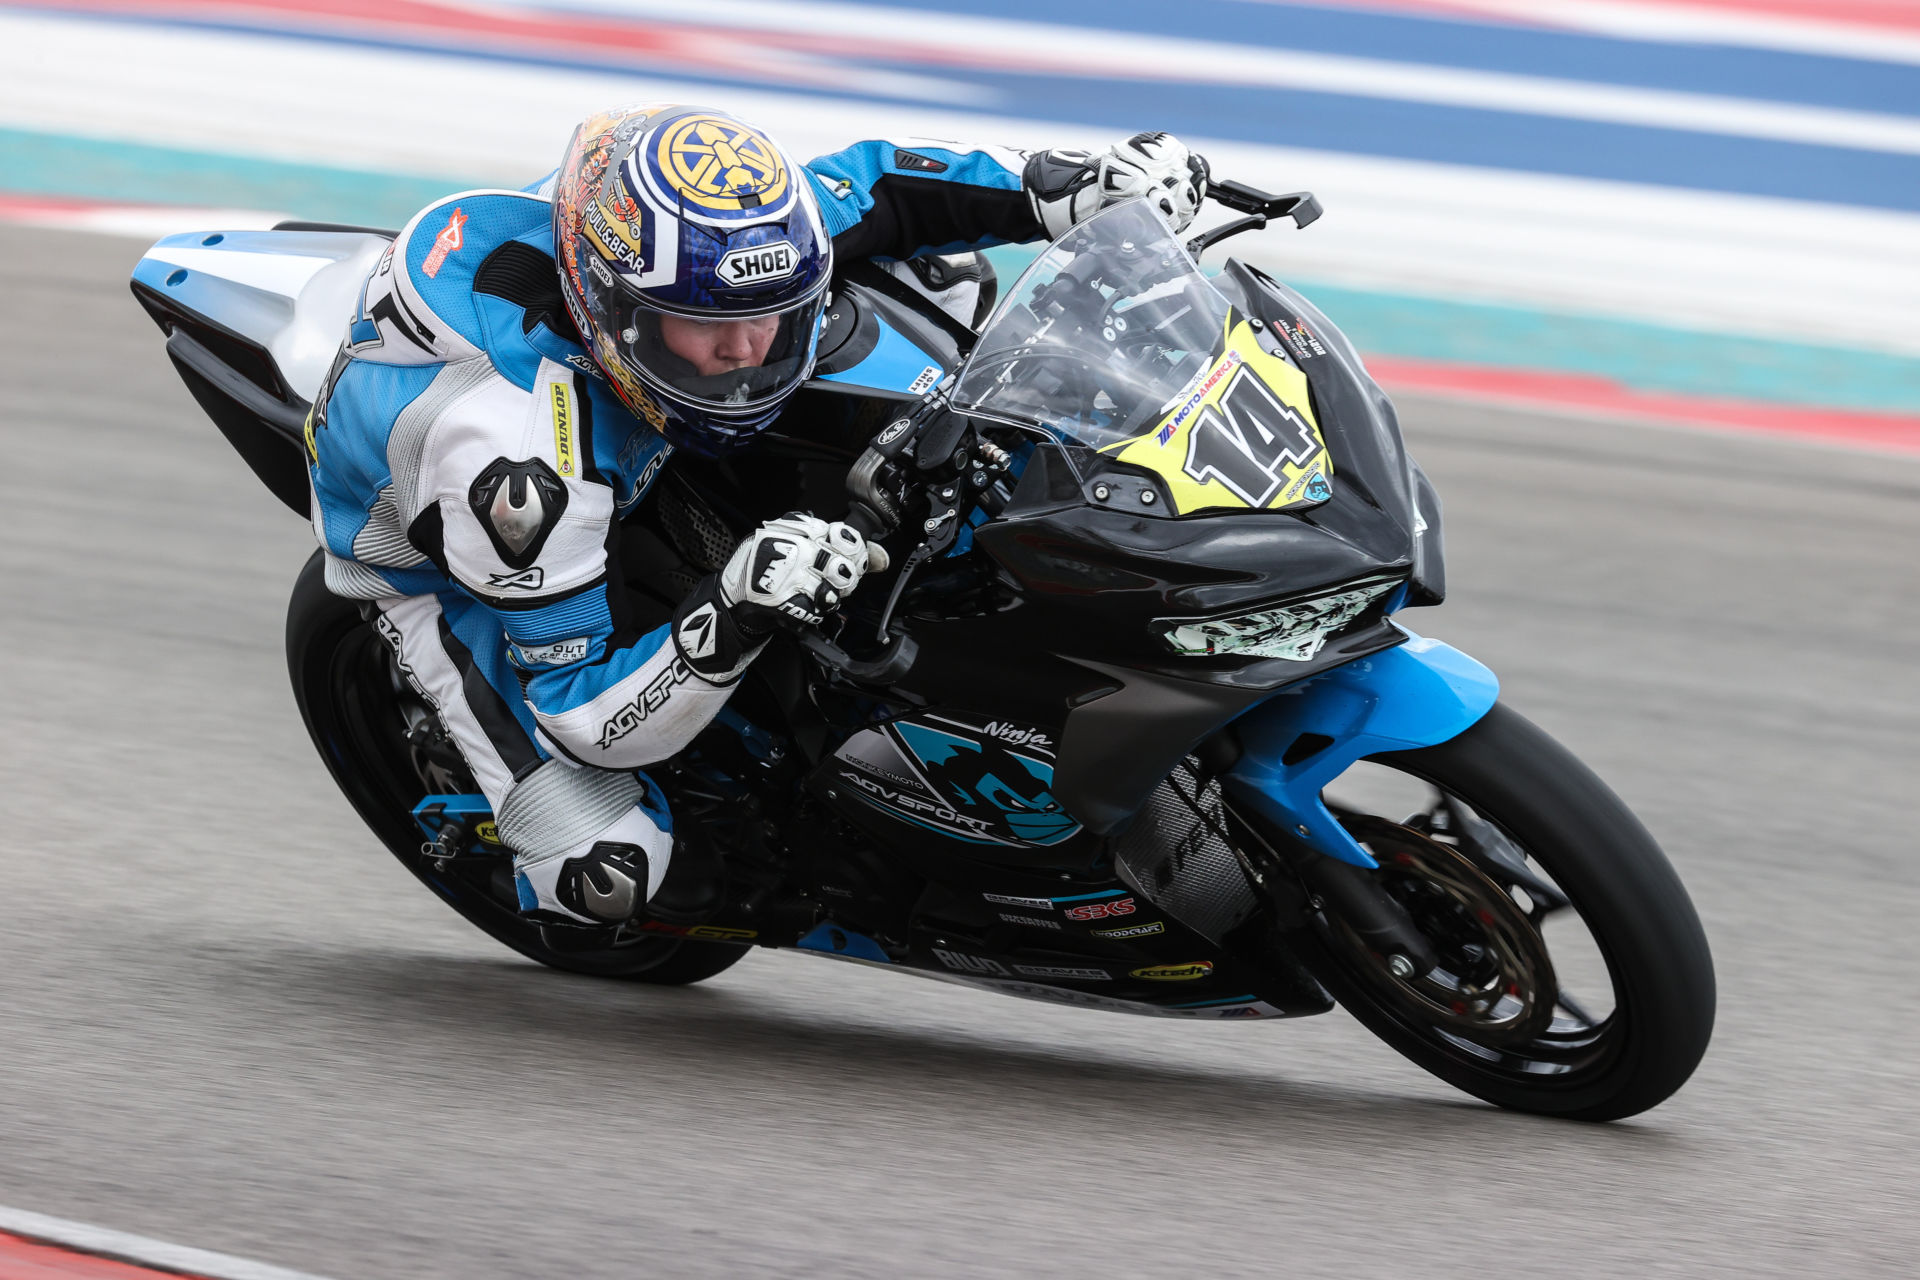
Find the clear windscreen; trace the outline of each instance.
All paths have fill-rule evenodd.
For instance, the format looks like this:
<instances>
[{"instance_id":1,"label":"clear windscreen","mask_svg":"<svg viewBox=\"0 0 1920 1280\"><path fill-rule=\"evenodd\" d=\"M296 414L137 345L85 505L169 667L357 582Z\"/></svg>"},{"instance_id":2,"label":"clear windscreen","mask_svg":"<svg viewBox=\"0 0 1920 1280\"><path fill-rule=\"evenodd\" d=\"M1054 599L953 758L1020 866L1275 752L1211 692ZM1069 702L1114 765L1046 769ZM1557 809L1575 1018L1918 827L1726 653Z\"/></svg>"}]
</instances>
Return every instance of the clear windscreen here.
<instances>
[{"instance_id":1,"label":"clear windscreen","mask_svg":"<svg viewBox=\"0 0 1920 1280\"><path fill-rule=\"evenodd\" d=\"M1145 201L1133 200L1108 208L1060 237L1026 270L988 322L950 399L960 411L1045 431L1056 438L1099 448L1140 435L1186 394L1222 349L1230 309L1228 301L1204 276L1160 216Z\"/></svg>"}]
</instances>

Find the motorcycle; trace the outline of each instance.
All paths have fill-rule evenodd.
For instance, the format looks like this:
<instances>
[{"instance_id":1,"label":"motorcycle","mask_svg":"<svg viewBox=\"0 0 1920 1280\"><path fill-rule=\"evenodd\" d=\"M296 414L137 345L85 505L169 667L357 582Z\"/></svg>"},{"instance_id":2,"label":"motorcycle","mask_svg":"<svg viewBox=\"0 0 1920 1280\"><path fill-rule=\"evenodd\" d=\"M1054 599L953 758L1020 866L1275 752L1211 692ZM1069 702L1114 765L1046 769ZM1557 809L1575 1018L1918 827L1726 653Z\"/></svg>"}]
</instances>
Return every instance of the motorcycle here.
<instances>
[{"instance_id":1,"label":"motorcycle","mask_svg":"<svg viewBox=\"0 0 1920 1280\"><path fill-rule=\"evenodd\" d=\"M757 448L717 464L677 458L621 528L632 593L661 617L761 519L793 509L842 516L888 547L892 563L821 628L775 638L714 724L650 774L668 795L680 840L704 844L726 867L726 906L697 926L646 918L606 929L538 924L518 912L509 851L454 745L357 605L326 592L317 551L294 585L285 631L289 671L300 712L333 779L394 856L463 917L517 952L565 971L665 985L701 982L765 946L866 964L1070 1007L1189 1019L1281 1020L1344 1008L1394 1049L1459 1089L1506 1108L1599 1122L1654 1107L1686 1082L1709 1043L1715 1000L1710 951L1691 902L1664 854L1626 806L1573 755L1500 701L1491 670L1398 620L1445 595L1440 502L1404 446L1394 410L1344 335L1301 294L1237 259L1210 277L1197 262L1211 244L1287 217L1302 229L1321 212L1310 194L1273 196L1229 180L1209 194L1244 216L1182 243L1142 201L1105 209L1043 250L980 326L950 315L901 271L853 263L836 278L812 380ZM262 481L295 512L308 509L302 427L368 274L393 232L291 222L270 231L173 235L150 249L132 279L188 389Z\"/></svg>"}]
</instances>

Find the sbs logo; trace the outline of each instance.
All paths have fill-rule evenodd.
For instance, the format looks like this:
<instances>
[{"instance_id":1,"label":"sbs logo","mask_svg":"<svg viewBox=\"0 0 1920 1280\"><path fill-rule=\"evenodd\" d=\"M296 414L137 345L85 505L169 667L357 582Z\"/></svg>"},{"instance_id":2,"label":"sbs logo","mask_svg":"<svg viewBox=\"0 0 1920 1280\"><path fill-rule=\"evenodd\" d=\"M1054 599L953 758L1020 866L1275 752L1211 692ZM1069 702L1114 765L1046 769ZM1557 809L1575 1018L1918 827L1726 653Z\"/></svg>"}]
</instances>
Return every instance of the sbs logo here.
<instances>
[{"instance_id":1,"label":"sbs logo","mask_svg":"<svg viewBox=\"0 0 1920 1280\"><path fill-rule=\"evenodd\" d=\"M798 255L792 243L781 241L775 243L730 251L718 260L718 273L727 284L736 286L756 284L785 278L792 275L798 267Z\"/></svg>"}]
</instances>

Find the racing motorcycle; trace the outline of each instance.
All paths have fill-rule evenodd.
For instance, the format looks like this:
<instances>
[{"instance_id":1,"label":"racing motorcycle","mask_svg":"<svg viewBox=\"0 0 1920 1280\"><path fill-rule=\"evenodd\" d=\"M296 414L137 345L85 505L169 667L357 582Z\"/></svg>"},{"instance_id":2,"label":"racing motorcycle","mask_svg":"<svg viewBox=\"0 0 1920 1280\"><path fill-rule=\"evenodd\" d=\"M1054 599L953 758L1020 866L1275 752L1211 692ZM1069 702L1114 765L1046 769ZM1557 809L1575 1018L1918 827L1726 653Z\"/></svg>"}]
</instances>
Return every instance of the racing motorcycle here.
<instances>
[{"instance_id":1,"label":"racing motorcycle","mask_svg":"<svg viewBox=\"0 0 1920 1280\"><path fill-rule=\"evenodd\" d=\"M1320 211L1310 194L1273 196L1229 180L1210 195L1243 216L1182 243L1142 201L1110 207L1044 249L979 325L949 314L906 272L855 263L835 281L814 378L757 448L718 464L676 459L622 527L635 595L661 617L760 520L792 509L845 518L887 545L892 562L820 629L775 638L714 724L650 775L668 793L680 840L702 842L726 867L727 904L706 922L563 928L523 918L492 816L452 742L356 606L325 591L317 552L294 585L285 634L290 676L306 727L335 781L391 852L456 912L517 952L566 971L651 983L700 982L765 946L899 970L1062 1006L1188 1019L1282 1020L1343 1007L1397 1051L1464 1091L1508 1108L1596 1121L1652 1108L1686 1081L1708 1045L1716 996L1708 943L1676 872L1630 810L1574 756L1500 701L1492 671L1398 619L1445 594L1439 501L1404 445L1393 408L1342 333L1297 291L1235 259L1211 276L1196 264L1209 245L1283 217L1304 228ZM365 279L393 232L292 222L270 231L174 235L153 246L132 279L187 387L259 478L297 512L308 506L301 428Z\"/></svg>"}]
</instances>

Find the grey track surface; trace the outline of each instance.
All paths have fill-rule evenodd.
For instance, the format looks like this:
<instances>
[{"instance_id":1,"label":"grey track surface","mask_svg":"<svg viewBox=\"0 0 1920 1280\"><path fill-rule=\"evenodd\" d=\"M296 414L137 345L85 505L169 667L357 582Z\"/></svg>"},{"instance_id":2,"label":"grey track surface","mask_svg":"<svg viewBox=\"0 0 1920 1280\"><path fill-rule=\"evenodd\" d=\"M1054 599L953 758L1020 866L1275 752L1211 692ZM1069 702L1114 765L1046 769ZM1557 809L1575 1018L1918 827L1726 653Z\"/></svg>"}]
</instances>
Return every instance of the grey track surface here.
<instances>
[{"instance_id":1,"label":"grey track surface","mask_svg":"<svg viewBox=\"0 0 1920 1280\"><path fill-rule=\"evenodd\" d=\"M0 851L0 1203L340 1277L914 1274L1261 1275L1909 1275L1920 1238L1910 1207L1920 1130L1912 1100L1920 1043L1914 932L1920 897L1911 833L1916 798L1919 464L1781 444L1407 403L1408 434L1448 504L1452 603L1413 621L1494 666L1511 701L1581 753L1646 818L1689 883L1715 945L1723 998L1716 1044L1688 1089L1641 1119L1598 1129L1498 1113L1433 1082L1338 1014L1291 1024L1192 1026L1039 1006L844 965L760 952L706 987L658 991L563 976L518 960L435 903L368 835L330 784L295 715L281 657L281 608L309 535L254 482L187 397L124 286L133 242L0 230L0 655L0 769L8 821Z\"/></svg>"}]
</instances>

